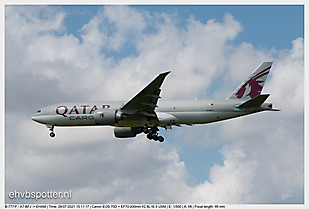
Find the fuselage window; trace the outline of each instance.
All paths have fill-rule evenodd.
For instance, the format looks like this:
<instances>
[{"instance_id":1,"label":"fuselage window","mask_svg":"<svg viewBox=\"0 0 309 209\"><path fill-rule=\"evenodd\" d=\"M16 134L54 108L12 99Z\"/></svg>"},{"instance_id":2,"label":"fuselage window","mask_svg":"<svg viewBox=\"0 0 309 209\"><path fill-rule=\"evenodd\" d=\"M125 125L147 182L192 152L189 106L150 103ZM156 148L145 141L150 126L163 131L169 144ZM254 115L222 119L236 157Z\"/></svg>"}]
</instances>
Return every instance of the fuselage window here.
<instances>
[{"instance_id":1,"label":"fuselage window","mask_svg":"<svg viewBox=\"0 0 309 209\"><path fill-rule=\"evenodd\" d=\"M41 113L41 110L38 110L37 113Z\"/></svg>"}]
</instances>

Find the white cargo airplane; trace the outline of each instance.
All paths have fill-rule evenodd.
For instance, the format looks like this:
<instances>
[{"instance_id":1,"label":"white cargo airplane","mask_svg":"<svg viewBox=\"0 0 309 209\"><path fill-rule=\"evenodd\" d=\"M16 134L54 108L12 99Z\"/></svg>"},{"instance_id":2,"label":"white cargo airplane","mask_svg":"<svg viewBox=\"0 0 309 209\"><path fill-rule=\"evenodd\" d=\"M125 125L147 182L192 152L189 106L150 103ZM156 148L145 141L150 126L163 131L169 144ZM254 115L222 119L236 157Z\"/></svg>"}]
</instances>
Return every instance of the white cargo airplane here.
<instances>
[{"instance_id":1,"label":"white cargo airplane","mask_svg":"<svg viewBox=\"0 0 309 209\"><path fill-rule=\"evenodd\" d=\"M143 133L147 134L147 139L163 142L164 138L157 133L159 127L170 129L175 126L212 123L255 113L267 110L270 111L279 111L272 108L272 103L263 103L271 94L261 94L264 85L271 68L272 62L264 62L253 72L251 76L238 87L227 99L221 100L192 100L158 101L160 98L161 86L165 78L170 72L161 73L141 91L130 100L126 102L117 101L107 102L62 103L42 108L37 111L31 118L38 123L45 124L47 128L51 131L50 137L55 137L54 126L105 126L103 125L115 126L114 131L114 135L119 138L134 137L138 134Z\"/></svg>"}]
</instances>

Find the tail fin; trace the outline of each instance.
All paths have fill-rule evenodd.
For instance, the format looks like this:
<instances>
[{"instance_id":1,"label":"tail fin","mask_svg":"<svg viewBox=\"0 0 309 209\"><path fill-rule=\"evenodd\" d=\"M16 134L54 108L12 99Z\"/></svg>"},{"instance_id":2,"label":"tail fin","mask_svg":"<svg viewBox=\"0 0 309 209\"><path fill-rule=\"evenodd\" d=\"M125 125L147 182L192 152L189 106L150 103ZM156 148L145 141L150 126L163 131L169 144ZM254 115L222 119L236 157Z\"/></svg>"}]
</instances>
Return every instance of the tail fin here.
<instances>
[{"instance_id":1,"label":"tail fin","mask_svg":"<svg viewBox=\"0 0 309 209\"><path fill-rule=\"evenodd\" d=\"M249 78L240 85L228 98L229 99L235 99L248 100L260 95L263 88L266 80L271 68L272 62L263 62L252 74Z\"/></svg>"}]
</instances>

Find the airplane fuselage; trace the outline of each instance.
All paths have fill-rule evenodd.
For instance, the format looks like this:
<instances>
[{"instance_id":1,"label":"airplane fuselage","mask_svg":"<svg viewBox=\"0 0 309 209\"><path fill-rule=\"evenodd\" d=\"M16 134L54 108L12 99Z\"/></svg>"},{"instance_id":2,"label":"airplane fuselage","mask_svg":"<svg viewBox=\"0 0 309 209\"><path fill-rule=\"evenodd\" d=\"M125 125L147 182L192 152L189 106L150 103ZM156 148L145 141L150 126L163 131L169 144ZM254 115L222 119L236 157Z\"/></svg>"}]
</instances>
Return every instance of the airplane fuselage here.
<instances>
[{"instance_id":1,"label":"airplane fuselage","mask_svg":"<svg viewBox=\"0 0 309 209\"><path fill-rule=\"evenodd\" d=\"M163 101L159 101L156 113L160 123L160 126L166 126L186 124L188 125L195 124L204 124L224 120L271 109L271 103L264 103L262 106L253 108L236 108L241 102L234 100L227 100L185 100ZM123 101L110 101L112 102L72 103L64 103L53 105L41 109L31 118L35 121L44 124L48 124L56 126L88 126L105 125L96 123L95 118L95 113L99 110L108 110L114 112L118 111L125 102ZM123 119L118 121L117 124L108 124L110 125L120 127L132 127L143 126L143 123L138 118L135 120L126 120L125 117ZM148 126L155 125L157 121L152 122L150 119Z\"/></svg>"}]
</instances>

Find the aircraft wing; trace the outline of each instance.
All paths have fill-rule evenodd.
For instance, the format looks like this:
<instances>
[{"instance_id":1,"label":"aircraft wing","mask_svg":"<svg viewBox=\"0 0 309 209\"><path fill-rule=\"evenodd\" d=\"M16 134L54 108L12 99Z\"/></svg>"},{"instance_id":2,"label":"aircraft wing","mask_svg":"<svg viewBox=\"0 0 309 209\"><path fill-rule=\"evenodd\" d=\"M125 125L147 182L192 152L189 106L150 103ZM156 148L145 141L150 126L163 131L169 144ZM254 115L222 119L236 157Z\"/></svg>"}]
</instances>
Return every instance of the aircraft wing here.
<instances>
[{"instance_id":1,"label":"aircraft wing","mask_svg":"<svg viewBox=\"0 0 309 209\"><path fill-rule=\"evenodd\" d=\"M126 120L129 120L131 118L139 118L139 119L144 125L148 123L148 121L147 117L149 117L157 119L157 116L155 112L155 108L157 107L157 102L160 97L161 99L160 94L161 90L160 88L165 78L170 72L170 71L160 74L150 83L142 90L120 108L121 112L128 115L127 116Z\"/></svg>"}]
</instances>

